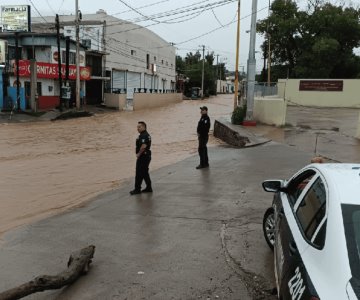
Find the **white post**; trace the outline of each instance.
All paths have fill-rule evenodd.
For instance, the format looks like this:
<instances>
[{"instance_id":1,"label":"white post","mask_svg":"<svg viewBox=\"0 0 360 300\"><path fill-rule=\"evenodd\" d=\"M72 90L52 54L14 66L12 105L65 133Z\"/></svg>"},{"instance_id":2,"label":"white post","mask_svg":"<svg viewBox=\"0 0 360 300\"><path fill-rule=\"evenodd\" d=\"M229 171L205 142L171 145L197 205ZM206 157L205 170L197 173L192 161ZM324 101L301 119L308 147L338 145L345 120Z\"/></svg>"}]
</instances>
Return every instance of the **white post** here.
<instances>
[{"instance_id":1,"label":"white post","mask_svg":"<svg viewBox=\"0 0 360 300\"><path fill-rule=\"evenodd\" d=\"M202 83L201 87L202 91L202 99L204 99L204 67L205 59L204 55L205 51L205 45L202 45L203 49L202 53L203 52L202 70Z\"/></svg>"},{"instance_id":2,"label":"white post","mask_svg":"<svg viewBox=\"0 0 360 300\"><path fill-rule=\"evenodd\" d=\"M253 120L254 93L255 85L255 78L256 66L255 51L256 31L257 9L257 0L252 0L252 15L251 19L250 40L249 52L248 63L248 77L247 86L248 84L247 93L247 107L246 120L251 121Z\"/></svg>"}]
</instances>

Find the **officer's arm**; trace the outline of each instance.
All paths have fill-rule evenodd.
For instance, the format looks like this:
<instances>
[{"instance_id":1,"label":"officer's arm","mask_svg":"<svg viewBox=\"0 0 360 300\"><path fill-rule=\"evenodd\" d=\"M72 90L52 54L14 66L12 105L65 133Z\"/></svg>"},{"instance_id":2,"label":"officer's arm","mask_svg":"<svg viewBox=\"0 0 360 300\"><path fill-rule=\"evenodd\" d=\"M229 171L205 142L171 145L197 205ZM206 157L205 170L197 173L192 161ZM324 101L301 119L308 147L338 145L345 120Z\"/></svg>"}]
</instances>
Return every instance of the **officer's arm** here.
<instances>
[{"instance_id":1,"label":"officer's arm","mask_svg":"<svg viewBox=\"0 0 360 300\"><path fill-rule=\"evenodd\" d=\"M142 144L139 151L136 156L137 156L138 159L146 149L147 147L148 146L144 143L145 144Z\"/></svg>"},{"instance_id":2,"label":"officer's arm","mask_svg":"<svg viewBox=\"0 0 360 300\"><path fill-rule=\"evenodd\" d=\"M210 119L208 119L208 121L206 125L207 132L209 132L211 125Z\"/></svg>"}]
</instances>

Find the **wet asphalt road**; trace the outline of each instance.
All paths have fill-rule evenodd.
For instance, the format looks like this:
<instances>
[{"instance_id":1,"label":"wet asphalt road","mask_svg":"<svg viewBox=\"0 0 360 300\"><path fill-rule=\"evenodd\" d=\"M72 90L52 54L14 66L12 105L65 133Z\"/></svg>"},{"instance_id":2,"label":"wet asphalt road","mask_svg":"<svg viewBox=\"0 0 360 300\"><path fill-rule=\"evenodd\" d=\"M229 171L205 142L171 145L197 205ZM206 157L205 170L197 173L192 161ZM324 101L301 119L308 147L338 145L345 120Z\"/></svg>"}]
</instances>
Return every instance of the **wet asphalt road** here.
<instances>
[{"instance_id":1,"label":"wet asphalt road","mask_svg":"<svg viewBox=\"0 0 360 300\"><path fill-rule=\"evenodd\" d=\"M134 183L130 182L124 187L101 195L84 207L33 224L8 233L3 238L0 251L0 291L27 281L40 274L56 274L65 268L70 252L91 244L96 246L95 256L90 272L71 286L60 290L35 294L24 299L204 299L275 299L267 292L274 286L272 256L263 238L261 226L263 213L270 204L273 196L262 191L261 181L271 178L287 178L310 161L312 154L300 151L285 145L271 143L254 148L242 149L220 146L209 149L211 168L197 171L198 156L194 156L151 173L155 193L132 196L128 193Z\"/></svg>"}]
</instances>

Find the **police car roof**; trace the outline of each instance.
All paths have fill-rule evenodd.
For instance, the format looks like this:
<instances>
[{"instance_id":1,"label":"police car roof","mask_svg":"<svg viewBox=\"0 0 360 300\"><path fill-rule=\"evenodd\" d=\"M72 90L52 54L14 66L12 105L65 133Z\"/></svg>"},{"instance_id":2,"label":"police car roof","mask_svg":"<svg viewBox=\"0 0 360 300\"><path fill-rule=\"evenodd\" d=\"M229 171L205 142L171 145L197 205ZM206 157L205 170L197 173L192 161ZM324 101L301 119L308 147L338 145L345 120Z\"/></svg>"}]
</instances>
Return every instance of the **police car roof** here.
<instances>
[{"instance_id":1,"label":"police car roof","mask_svg":"<svg viewBox=\"0 0 360 300\"><path fill-rule=\"evenodd\" d=\"M309 166L316 167L325 178L329 186L328 187L330 191L336 192L339 196L332 199L340 203L353 204L360 205L360 164L356 163L328 163L324 164L313 164Z\"/></svg>"}]
</instances>

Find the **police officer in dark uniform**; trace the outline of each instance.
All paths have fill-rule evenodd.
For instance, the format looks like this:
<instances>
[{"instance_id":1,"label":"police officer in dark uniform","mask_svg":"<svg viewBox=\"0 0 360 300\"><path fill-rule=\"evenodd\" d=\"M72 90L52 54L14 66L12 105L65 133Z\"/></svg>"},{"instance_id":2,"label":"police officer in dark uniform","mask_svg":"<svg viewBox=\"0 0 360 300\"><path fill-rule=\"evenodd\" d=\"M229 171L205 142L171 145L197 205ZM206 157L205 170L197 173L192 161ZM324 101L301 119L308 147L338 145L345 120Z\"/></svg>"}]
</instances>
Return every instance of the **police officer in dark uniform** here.
<instances>
[{"instance_id":1,"label":"police officer in dark uniform","mask_svg":"<svg viewBox=\"0 0 360 300\"><path fill-rule=\"evenodd\" d=\"M132 195L143 193L149 193L153 192L151 184L151 180L149 174L149 166L151 159L151 137L147 131L147 127L145 122L139 121L137 127L139 134L139 136L136 141L136 155L137 159L136 164L135 189L129 192ZM147 185L145 189L141 190L141 186L143 179Z\"/></svg>"},{"instance_id":2,"label":"police officer in dark uniform","mask_svg":"<svg viewBox=\"0 0 360 300\"><path fill-rule=\"evenodd\" d=\"M200 106L201 113L201 117L198 123L197 130L199 144L198 148L198 152L200 157L200 164L195 168L197 169L208 168L209 166L207 149L207 145L209 137L208 132L209 134L210 125L211 125L209 116L208 115L208 109L206 106L202 106L201 108Z\"/></svg>"}]
</instances>

